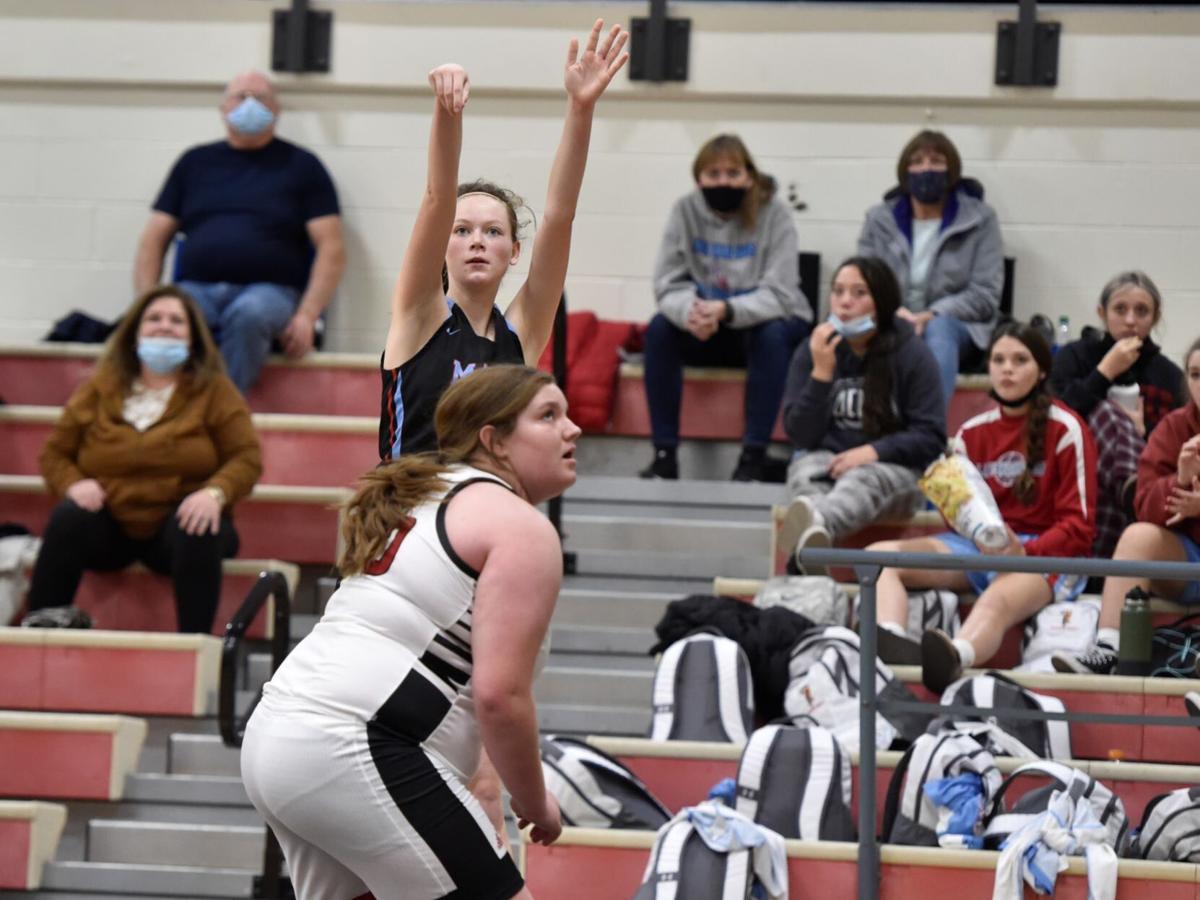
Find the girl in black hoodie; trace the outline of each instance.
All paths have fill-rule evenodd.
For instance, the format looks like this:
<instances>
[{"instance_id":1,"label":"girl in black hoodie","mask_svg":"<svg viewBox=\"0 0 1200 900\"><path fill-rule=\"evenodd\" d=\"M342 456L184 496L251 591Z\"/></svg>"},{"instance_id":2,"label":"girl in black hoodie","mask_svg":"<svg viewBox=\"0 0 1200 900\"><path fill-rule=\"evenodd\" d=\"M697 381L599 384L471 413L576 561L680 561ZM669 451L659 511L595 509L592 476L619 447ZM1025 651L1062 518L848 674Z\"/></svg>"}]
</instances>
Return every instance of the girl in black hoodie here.
<instances>
[{"instance_id":1,"label":"girl in black hoodie","mask_svg":"<svg viewBox=\"0 0 1200 900\"><path fill-rule=\"evenodd\" d=\"M1098 487L1095 554L1102 558L1110 557L1121 532L1129 522L1139 456L1150 433L1167 414L1187 402L1180 368L1164 355L1150 337L1151 330L1159 323L1162 313L1161 293L1149 276L1139 271L1127 271L1114 276L1101 291L1097 312L1106 329L1101 339L1086 337L1062 347L1055 356L1050 380L1058 397L1087 420L1095 438L1098 454Z\"/></svg>"},{"instance_id":2,"label":"girl in black hoodie","mask_svg":"<svg viewBox=\"0 0 1200 900\"><path fill-rule=\"evenodd\" d=\"M924 468L946 449L944 405L936 362L911 325L896 314L901 305L900 288L888 264L876 257L852 257L838 266L831 285L830 319L815 328L809 341L801 344L791 360L783 401L783 426L798 452L789 467L788 486L794 497L779 531L780 546L793 554L804 547L828 546L832 540L854 532L880 519L908 517L923 506L924 498L916 483ZM789 569L797 569L794 554Z\"/></svg>"}]
</instances>

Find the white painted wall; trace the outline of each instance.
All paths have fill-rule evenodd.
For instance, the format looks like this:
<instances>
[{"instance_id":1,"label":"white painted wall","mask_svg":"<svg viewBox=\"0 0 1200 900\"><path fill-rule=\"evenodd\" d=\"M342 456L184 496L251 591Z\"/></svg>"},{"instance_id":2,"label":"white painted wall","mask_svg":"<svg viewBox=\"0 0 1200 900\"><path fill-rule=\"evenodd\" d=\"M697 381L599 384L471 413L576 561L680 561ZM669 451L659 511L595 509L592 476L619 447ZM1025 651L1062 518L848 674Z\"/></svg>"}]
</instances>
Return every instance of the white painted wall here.
<instances>
[{"instance_id":1,"label":"white painted wall","mask_svg":"<svg viewBox=\"0 0 1200 900\"><path fill-rule=\"evenodd\" d=\"M645 319L653 311L648 279L667 208L690 184L690 160L699 144L717 130L739 131L766 169L809 204L796 218L802 246L822 253L826 272L853 248L863 211L893 182L895 156L914 131L929 124L949 133L1000 215L1008 254L1018 257L1016 313L1069 314L1076 330L1092 316L1098 288L1117 269L1144 267L1168 298L1162 343L1175 356L1200 332L1200 8L1043 8L1042 16L1064 23L1058 89L1001 89L992 85L995 22L1015 16L1015 4L992 7L672 3L671 13L693 18L692 79L685 85L653 86L620 78L599 106L567 285L571 306L614 318ZM114 317L129 301L133 250L148 207L173 159L188 145L221 136L216 107L224 80L240 68L268 65L270 3L245 0L0 0L0 341L35 339L72 307ZM318 152L338 182L349 240L349 270L331 316L331 349L375 351L386 326L389 292L422 186L429 108L425 72L440 61L455 60L469 67L475 87L468 114L462 175L492 177L519 190L539 213L563 109L559 77L567 40L598 15L621 22L646 12L641 2L358 2L322 2L335 13L334 71L328 76L284 77L281 134Z\"/></svg>"}]
</instances>

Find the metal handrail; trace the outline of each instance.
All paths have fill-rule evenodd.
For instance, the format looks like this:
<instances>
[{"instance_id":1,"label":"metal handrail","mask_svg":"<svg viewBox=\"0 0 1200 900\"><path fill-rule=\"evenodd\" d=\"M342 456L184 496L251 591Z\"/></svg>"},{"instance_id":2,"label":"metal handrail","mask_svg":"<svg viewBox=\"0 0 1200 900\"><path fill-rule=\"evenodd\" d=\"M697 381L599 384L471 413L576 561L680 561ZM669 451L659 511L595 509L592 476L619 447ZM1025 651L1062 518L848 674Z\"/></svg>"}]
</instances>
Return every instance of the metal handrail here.
<instances>
[{"instance_id":1,"label":"metal handrail","mask_svg":"<svg viewBox=\"0 0 1200 900\"><path fill-rule=\"evenodd\" d=\"M262 696L261 687L241 720L237 715L236 696L239 651L249 627L270 598L274 598L273 633L271 644L271 674L278 669L289 651L290 639L291 598L286 577L277 571L263 571L260 575L236 613L226 626L223 641L219 688L218 720L224 745L237 748L241 746L246 723ZM271 828L267 825L261 875L254 879L253 896L272 900L295 895L285 889L280 873L283 861L282 850Z\"/></svg>"},{"instance_id":2,"label":"metal handrail","mask_svg":"<svg viewBox=\"0 0 1200 900\"><path fill-rule=\"evenodd\" d=\"M862 900L878 900L880 876L879 839L872 824L864 828L861 823L875 823L877 814L876 777L876 713L882 708L875 693L876 627L876 582L883 568L1011 572L1142 578L1183 581L1200 580L1200 563L1180 563L1016 556L968 556L940 553L909 553L817 548L799 551L800 565L852 567L859 582L860 661L859 810L858 897ZM1048 720L1066 718L1101 718L1101 714L1059 714L1032 710L1009 718ZM1178 725L1196 725L1189 717L1121 716L1120 720ZM903 701L883 703L887 708L947 711L940 704ZM1177 719L1168 723L1162 719Z\"/></svg>"},{"instance_id":3,"label":"metal handrail","mask_svg":"<svg viewBox=\"0 0 1200 900\"><path fill-rule=\"evenodd\" d=\"M263 571L260 575L238 610L226 626L223 641L219 688L218 718L222 740L227 747L241 747L246 722L261 696L261 690L247 711L245 719L238 721L236 707L237 663L238 652L250 625L270 598L274 598L274 626L271 647L271 672L277 671L287 653L290 640L290 594L285 576L278 571Z\"/></svg>"}]
</instances>

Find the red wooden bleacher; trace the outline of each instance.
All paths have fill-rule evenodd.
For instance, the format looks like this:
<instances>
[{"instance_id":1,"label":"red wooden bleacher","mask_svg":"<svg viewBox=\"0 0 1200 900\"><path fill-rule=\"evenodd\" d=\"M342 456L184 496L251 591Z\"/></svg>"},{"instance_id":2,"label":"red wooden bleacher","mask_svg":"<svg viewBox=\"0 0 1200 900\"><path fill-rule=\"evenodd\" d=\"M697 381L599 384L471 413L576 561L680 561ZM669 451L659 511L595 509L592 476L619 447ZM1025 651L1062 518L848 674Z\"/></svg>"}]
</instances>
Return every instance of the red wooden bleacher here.
<instances>
[{"instance_id":1,"label":"red wooden bleacher","mask_svg":"<svg viewBox=\"0 0 1200 900\"><path fill-rule=\"evenodd\" d=\"M66 823L67 809L61 804L36 801L0 801L0 890L23 891L36 891L41 885L43 866L53 858Z\"/></svg>"},{"instance_id":2,"label":"red wooden bleacher","mask_svg":"<svg viewBox=\"0 0 1200 900\"><path fill-rule=\"evenodd\" d=\"M0 628L0 693L0 708L9 710L98 712L134 715L204 716L215 714L221 649L220 639L206 635L63 629L12 628Z\"/></svg>"},{"instance_id":3,"label":"red wooden bleacher","mask_svg":"<svg viewBox=\"0 0 1200 900\"><path fill-rule=\"evenodd\" d=\"M558 842L548 847L525 843L525 878L532 895L539 897L569 897L573 900L608 900L633 896L641 881L653 839L652 832L567 828ZM989 851L950 850L883 845L880 856L880 900L926 900L931 896L971 898L991 897L998 853ZM831 842L787 841L790 900L827 900L831 897L857 897L857 844ZM1200 867L1192 864L1122 860L1119 865L1116 900L1196 900L1200 895ZM1072 857L1057 880L1055 896L1061 900L1087 900L1086 868L1082 857Z\"/></svg>"},{"instance_id":4,"label":"red wooden bleacher","mask_svg":"<svg viewBox=\"0 0 1200 900\"><path fill-rule=\"evenodd\" d=\"M133 772L147 732L145 720L115 715L76 714L0 711L0 797L26 799L68 799L115 800L121 797L127 775Z\"/></svg>"}]
</instances>

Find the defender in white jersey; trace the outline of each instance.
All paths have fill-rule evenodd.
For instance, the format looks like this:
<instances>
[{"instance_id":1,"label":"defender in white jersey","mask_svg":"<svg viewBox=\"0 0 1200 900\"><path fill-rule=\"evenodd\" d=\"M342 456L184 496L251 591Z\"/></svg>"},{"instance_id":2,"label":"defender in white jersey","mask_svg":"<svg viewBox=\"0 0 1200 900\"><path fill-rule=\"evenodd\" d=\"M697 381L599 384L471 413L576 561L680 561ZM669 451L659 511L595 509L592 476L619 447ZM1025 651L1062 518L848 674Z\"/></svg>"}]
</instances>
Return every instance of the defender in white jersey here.
<instances>
[{"instance_id":1,"label":"defender in white jersey","mask_svg":"<svg viewBox=\"0 0 1200 900\"><path fill-rule=\"evenodd\" d=\"M557 807L542 781L532 683L544 657L542 648L561 581L561 548L553 528L533 505L558 494L574 481L574 445L580 431L566 415L566 400L547 374L517 366L496 366L464 378L445 393L436 413L441 455L408 457L370 472L347 507L341 584L321 620L274 674L246 728L241 769L250 799L280 839L299 900L478 898L484 900L530 898L502 837L497 774L511 793L514 812L534 826L533 839L550 843L561 829Z\"/></svg>"}]
</instances>

